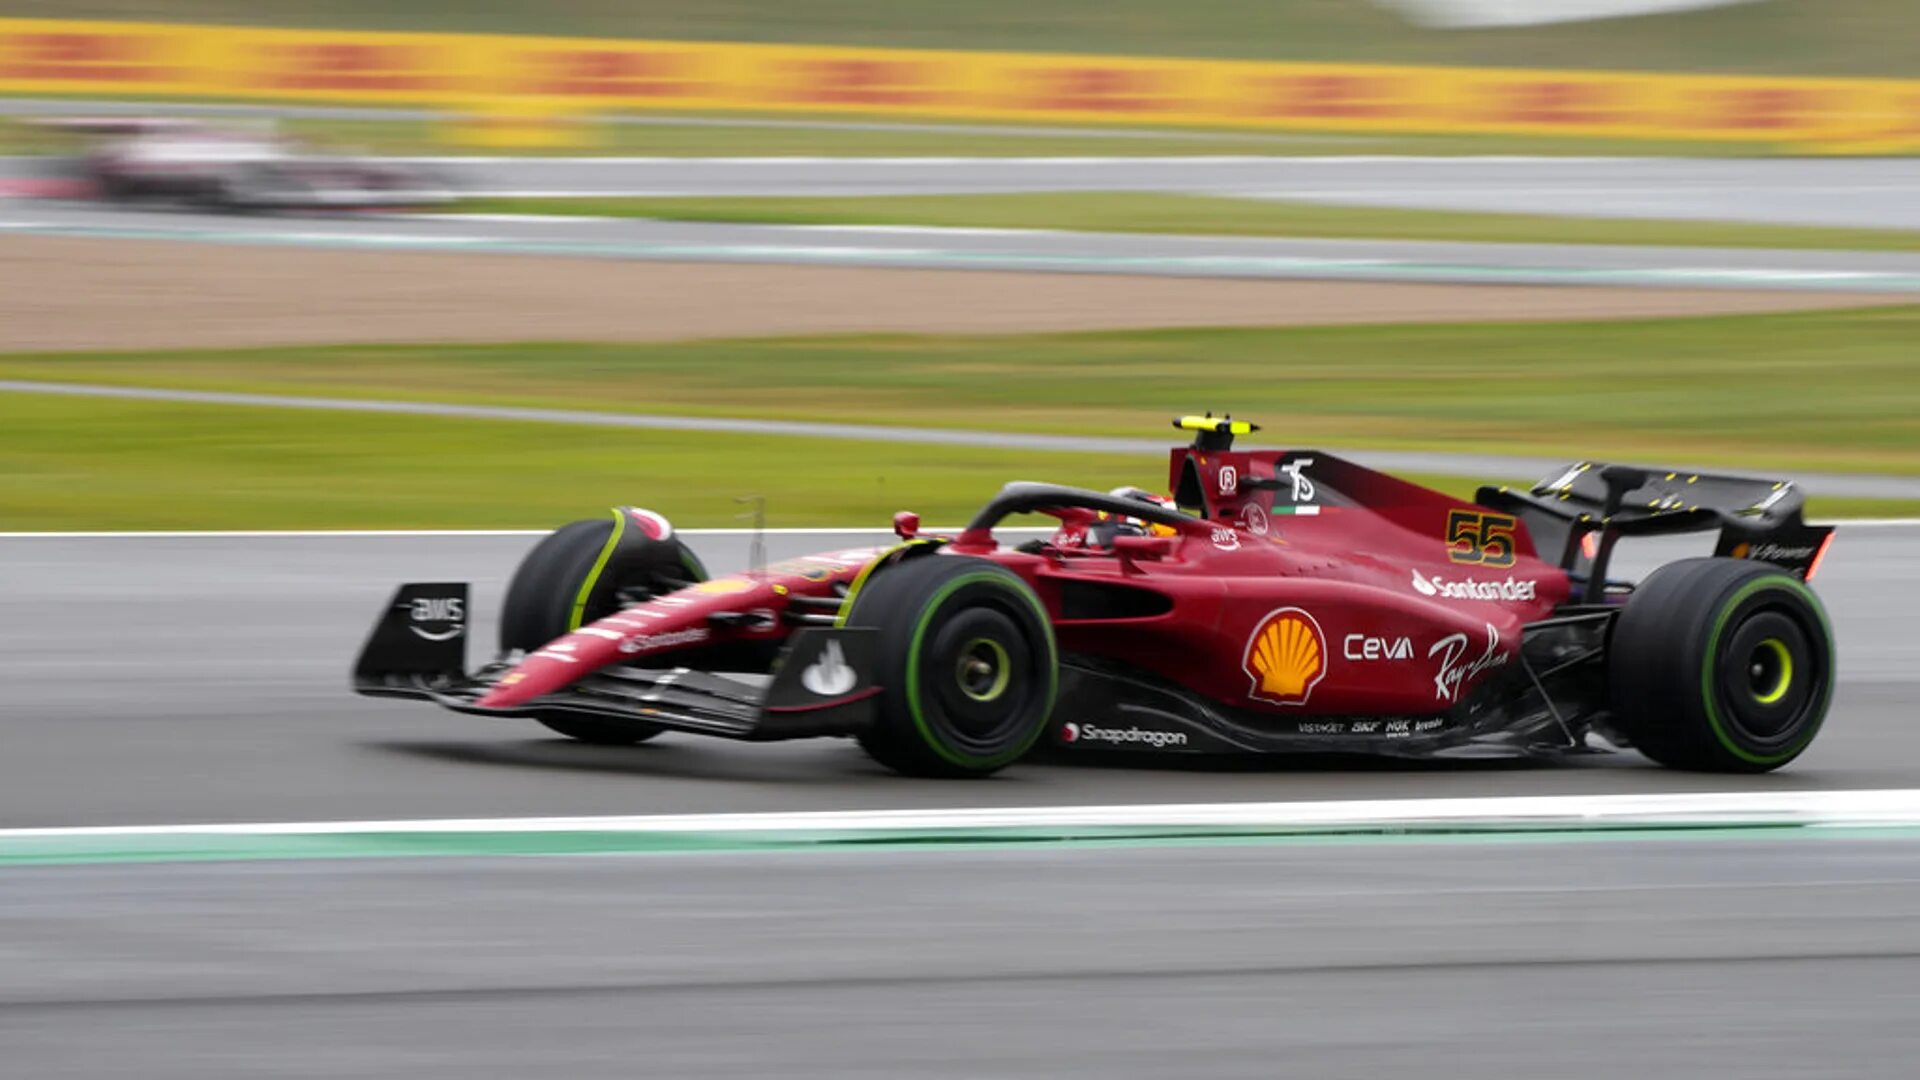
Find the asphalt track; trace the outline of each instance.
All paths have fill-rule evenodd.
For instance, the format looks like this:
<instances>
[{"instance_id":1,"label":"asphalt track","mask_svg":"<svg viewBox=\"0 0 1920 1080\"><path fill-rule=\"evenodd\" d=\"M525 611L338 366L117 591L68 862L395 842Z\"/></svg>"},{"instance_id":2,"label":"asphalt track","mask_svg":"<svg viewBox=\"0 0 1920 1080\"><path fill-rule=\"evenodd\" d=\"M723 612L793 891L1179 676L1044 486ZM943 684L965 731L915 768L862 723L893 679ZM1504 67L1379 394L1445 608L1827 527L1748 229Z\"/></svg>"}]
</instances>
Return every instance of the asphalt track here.
<instances>
[{"instance_id":1,"label":"asphalt track","mask_svg":"<svg viewBox=\"0 0 1920 1080\"><path fill-rule=\"evenodd\" d=\"M1877 1077L1900 1074L1920 1048L1920 843L1834 838L1007 849L29 867L0 869L0 1041L10 1074L39 1077L712 1076L1034 1077L1507 1076ZM1627 755L1563 767L1408 768L1323 764L1227 771L1024 765L986 783L936 784L887 776L842 742L751 746L670 736L636 749L578 747L528 728L349 696L345 670L374 611L397 580L471 578L484 618L530 536L0 538L8 701L0 717L0 826L1395 797L1556 793L1920 787L1920 739L1909 720L1920 667L1906 612L1920 592L1912 525L1844 529L1818 581L1840 637L1842 694L1826 733L1800 763L1766 778L1717 778L1665 772ZM770 555L850 545L868 537L772 534ZM746 537L695 539L717 568L743 562ZM1627 568L1680 553L1669 545L1628 559Z\"/></svg>"},{"instance_id":2,"label":"asphalt track","mask_svg":"<svg viewBox=\"0 0 1920 1080\"><path fill-rule=\"evenodd\" d=\"M6 869L0 896L0 1038L9 1075L39 1078L477 1077L994 1078L1557 1077L1883 1078L1905 1074L1920 1044L1912 1017L1920 986L1920 844L1862 840L1006 851L227 864Z\"/></svg>"},{"instance_id":3,"label":"asphalt track","mask_svg":"<svg viewBox=\"0 0 1920 1080\"><path fill-rule=\"evenodd\" d=\"M1919 525L1843 528L1817 583L1836 621L1842 681L1834 715L1818 744L1789 770L1760 780L1663 771L1630 754L1565 766L1444 767L1291 765L1220 772L1152 763L1117 771L1031 764L980 784L931 784L892 777L841 740L752 746L673 735L639 747L608 750L567 743L524 721L484 721L419 705L356 699L346 691L347 669L379 605L400 580L470 580L476 584L477 642L489 642L506 578L531 537L0 539L0 590L9 611L0 639L9 672L0 777L0 827L237 821L774 811L975 805L1002 806L1746 790L1757 783L1782 789L1920 788L1920 731L1911 724L1913 694L1920 689L1920 648L1908 614L1920 599ZM879 541L877 536L770 534L769 557ZM704 535L695 543L713 568L745 564L745 538ZM1678 543L1647 549L1649 555L1689 553ZM1632 544L1621 547L1624 569L1635 566Z\"/></svg>"},{"instance_id":4,"label":"asphalt track","mask_svg":"<svg viewBox=\"0 0 1920 1080\"><path fill-rule=\"evenodd\" d=\"M468 191L539 195L816 195L861 196L1076 191L1150 191L1278 198L1346 204L1564 215L1721 220L1876 228L1920 228L1920 160L1902 158L1730 159L1550 157L1423 157L1350 155L1327 157L1157 157L1143 156L1004 158L424 158ZM17 159L0 170L24 171L35 165Z\"/></svg>"},{"instance_id":5,"label":"asphalt track","mask_svg":"<svg viewBox=\"0 0 1920 1080\"><path fill-rule=\"evenodd\" d=\"M778 226L558 217L387 215L242 216L125 208L45 200L0 201L0 233L384 250L546 255L587 258L1237 278L1850 291L1890 300L1920 290L1920 253L1364 240L1314 240L886 226Z\"/></svg>"}]
</instances>

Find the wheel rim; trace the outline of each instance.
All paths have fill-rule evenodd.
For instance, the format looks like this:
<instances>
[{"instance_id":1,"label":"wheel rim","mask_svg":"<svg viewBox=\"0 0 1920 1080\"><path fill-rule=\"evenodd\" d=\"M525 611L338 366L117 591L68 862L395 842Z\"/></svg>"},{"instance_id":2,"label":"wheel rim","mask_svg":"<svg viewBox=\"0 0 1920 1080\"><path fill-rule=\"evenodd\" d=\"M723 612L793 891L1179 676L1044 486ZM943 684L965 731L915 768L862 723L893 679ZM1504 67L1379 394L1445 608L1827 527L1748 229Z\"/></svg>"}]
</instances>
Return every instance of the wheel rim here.
<instances>
[{"instance_id":1,"label":"wheel rim","mask_svg":"<svg viewBox=\"0 0 1920 1080\"><path fill-rule=\"evenodd\" d=\"M1740 606L1729 620L1725 639L1719 643L1716 713L1725 735L1750 752L1765 754L1799 741L1809 722L1819 717L1825 698L1825 653L1798 612L1763 594Z\"/></svg>"},{"instance_id":2,"label":"wheel rim","mask_svg":"<svg viewBox=\"0 0 1920 1080\"><path fill-rule=\"evenodd\" d=\"M972 701L983 703L995 701L1005 692L1011 681L1011 665L1005 647L991 638L977 637L963 645L956 660L955 679L962 693Z\"/></svg>"},{"instance_id":3,"label":"wheel rim","mask_svg":"<svg viewBox=\"0 0 1920 1080\"><path fill-rule=\"evenodd\" d=\"M921 706L946 748L968 756L984 758L1003 752L1009 742L1023 736L1034 695L1038 692L1030 646L1021 627L997 596L982 596L983 589L958 593L925 637L920 667Z\"/></svg>"},{"instance_id":4,"label":"wheel rim","mask_svg":"<svg viewBox=\"0 0 1920 1080\"><path fill-rule=\"evenodd\" d=\"M1792 654L1785 642L1774 636L1757 643L1748 661L1749 691L1756 703L1763 706L1773 705L1785 697L1792 685L1794 672Z\"/></svg>"}]
</instances>

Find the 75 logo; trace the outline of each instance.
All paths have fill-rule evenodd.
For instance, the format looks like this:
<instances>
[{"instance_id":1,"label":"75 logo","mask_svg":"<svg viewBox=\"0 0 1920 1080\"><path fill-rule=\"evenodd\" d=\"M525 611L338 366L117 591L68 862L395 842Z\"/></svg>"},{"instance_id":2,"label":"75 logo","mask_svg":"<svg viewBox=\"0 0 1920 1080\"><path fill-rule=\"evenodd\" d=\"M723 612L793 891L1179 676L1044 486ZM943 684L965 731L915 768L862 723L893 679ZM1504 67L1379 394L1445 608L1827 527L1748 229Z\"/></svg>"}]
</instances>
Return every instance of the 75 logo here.
<instances>
[{"instance_id":1,"label":"75 logo","mask_svg":"<svg viewBox=\"0 0 1920 1080\"><path fill-rule=\"evenodd\" d=\"M1515 543L1516 519L1508 515L1456 509L1449 514L1447 524L1448 557L1451 562L1498 568L1514 566L1515 561Z\"/></svg>"}]
</instances>

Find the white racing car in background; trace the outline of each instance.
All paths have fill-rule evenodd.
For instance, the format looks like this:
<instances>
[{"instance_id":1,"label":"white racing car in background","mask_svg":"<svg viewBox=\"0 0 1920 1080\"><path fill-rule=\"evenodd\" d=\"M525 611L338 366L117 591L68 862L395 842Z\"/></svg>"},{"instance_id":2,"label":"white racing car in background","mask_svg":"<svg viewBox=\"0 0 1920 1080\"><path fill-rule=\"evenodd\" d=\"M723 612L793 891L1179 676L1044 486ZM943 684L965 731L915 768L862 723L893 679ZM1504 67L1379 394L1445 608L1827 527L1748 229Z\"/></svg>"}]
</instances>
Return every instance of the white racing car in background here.
<instances>
[{"instance_id":1,"label":"white racing car in background","mask_svg":"<svg viewBox=\"0 0 1920 1080\"><path fill-rule=\"evenodd\" d=\"M411 164L328 152L287 137L269 125L215 125L181 118L59 118L40 121L37 126L86 139L88 144L69 164L95 197L111 201L164 200L229 211L395 208L435 205L455 198L452 185L443 177Z\"/></svg>"}]
</instances>

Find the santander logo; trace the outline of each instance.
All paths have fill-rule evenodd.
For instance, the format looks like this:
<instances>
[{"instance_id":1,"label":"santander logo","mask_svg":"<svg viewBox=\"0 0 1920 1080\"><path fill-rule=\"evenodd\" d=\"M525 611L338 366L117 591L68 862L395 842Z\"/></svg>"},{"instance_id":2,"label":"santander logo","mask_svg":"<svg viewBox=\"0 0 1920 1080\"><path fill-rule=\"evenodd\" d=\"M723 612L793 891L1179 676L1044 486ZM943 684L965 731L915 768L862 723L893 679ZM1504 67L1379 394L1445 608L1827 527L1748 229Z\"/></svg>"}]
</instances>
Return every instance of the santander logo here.
<instances>
[{"instance_id":1,"label":"santander logo","mask_svg":"<svg viewBox=\"0 0 1920 1080\"><path fill-rule=\"evenodd\" d=\"M1413 569L1411 582L1413 589L1423 596L1455 600L1505 601L1534 601L1537 595L1537 583L1532 580L1509 577L1502 581L1457 580L1450 581L1438 576L1428 577Z\"/></svg>"}]
</instances>

